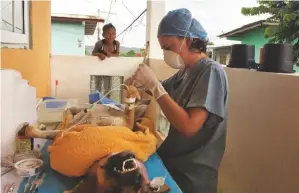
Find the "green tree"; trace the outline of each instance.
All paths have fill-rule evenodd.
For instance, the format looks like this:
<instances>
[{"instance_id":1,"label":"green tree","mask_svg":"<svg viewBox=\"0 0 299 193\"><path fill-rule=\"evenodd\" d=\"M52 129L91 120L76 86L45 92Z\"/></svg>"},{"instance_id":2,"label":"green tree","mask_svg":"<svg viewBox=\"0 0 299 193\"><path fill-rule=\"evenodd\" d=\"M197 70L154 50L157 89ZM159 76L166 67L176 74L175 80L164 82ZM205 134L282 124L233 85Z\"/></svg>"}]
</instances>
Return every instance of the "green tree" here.
<instances>
[{"instance_id":1,"label":"green tree","mask_svg":"<svg viewBox=\"0 0 299 193\"><path fill-rule=\"evenodd\" d=\"M136 57L137 55L135 51L133 50L131 50L126 53L120 53L120 56L123 57Z\"/></svg>"},{"instance_id":2,"label":"green tree","mask_svg":"<svg viewBox=\"0 0 299 193\"><path fill-rule=\"evenodd\" d=\"M242 8L241 12L244 15L249 15L247 16L264 14L266 13L272 15L266 20L269 22L273 22L278 23L278 26L267 27L264 34L266 38L269 38L269 42L276 43L292 43L294 46L294 61L299 65L299 1L292 1L288 0L282 1L270 1L258 0L259 5L258 7Z\"/></svg>"},{"instance_id":3,"label":"green tree","mask_svg":"<svg viewBox=\"0 0 299 193\"><path fill-rule=\"evenodd\" d=\"M144 48L140 48L140 52L141 52L143 58L145 55L145 49Z\"/></svg>"},{"instance_id":4,"label":"green tree","mask_svg":"<svg viewBox=\"0 0 299 193\"><path fill-rule=\"evenodd\" d=\"M136 52L133 50L131 50L127 52L126 55L128 57L136 57Z\"/></svg>"}]
</instances>

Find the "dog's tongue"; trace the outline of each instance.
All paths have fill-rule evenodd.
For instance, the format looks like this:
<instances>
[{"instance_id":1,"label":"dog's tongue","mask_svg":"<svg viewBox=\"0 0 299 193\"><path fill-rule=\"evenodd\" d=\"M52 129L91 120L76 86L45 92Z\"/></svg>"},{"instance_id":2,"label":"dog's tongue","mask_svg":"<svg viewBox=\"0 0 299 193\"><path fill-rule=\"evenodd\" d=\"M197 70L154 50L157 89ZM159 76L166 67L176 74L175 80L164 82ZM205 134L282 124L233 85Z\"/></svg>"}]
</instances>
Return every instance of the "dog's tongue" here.
<instances>
[{"instance_id":1,"label":"dog's tongue","mask_svg":"<svg viewBox=\"0 0 299 193\"><path fill-rule=\"evenodd\" d=\"M143 177L147 185L148 183L149 185L150 181L148 177L147 171L143 163L138 160L136 160L136 164L137 163L139 167Z\"/></svg>"}]
</instances>

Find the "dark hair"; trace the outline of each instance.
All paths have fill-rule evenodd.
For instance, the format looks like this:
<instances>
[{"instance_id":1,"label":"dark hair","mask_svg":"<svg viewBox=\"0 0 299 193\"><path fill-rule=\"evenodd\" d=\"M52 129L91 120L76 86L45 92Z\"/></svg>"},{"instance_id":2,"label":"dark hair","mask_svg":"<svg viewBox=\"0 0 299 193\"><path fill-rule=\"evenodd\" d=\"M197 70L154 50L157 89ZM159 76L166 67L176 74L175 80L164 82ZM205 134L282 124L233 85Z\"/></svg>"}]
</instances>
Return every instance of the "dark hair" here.
<instances>
[{"instance_id":1,"label":"dark hair","mask_svg":"<svg viewBox=\"0 0 299 193\"><path fill-rule=\"evenodd\" d=\"M106 30L111 29L111 28L116 30L116 29L110 22L109 24L105 24L103 27L102 31L103 31L104 34Z\"/></svg>"},{"instance_id":2,"label":"dark hair","mask_svg":"<svg viewBox=\"0 0 299 193\"><path fill-rule=\"evenodd\" d=\"M191 42L190 49L193 51L198 52L202 52L206 53L207 49L207 47L208 41L204 41L200 39L193 39L192 44Z\"/></svg>"},{"instance_id":3,"label":"dark hair","mask_svg":"<svg viewBox=\"0 0 299 193\"><path fill-rule=\"evenodd\" d=\"M192 40L192 42L189 48L191 51L200 53L202 52L206 53L207 47L207 46L209 42L208 40L204 40L197 38L188 38ZM180 36L177 38L183 39L185 38Z\"/></svg>"}]
</instances>

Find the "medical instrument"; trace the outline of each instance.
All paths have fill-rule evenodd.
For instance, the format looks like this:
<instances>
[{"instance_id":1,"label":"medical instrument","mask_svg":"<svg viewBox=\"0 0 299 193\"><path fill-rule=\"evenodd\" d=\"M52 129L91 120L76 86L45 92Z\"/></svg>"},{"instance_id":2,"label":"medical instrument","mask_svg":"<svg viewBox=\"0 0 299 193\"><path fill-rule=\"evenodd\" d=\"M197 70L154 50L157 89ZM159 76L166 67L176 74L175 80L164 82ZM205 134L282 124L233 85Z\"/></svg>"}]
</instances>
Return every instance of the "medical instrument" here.
<instances>
[{"instance_id":1,"label":"medical instrument","mask_svg":"<svg viewBox=\"0 0 299 193\"><path fill-rule=\"evenodd\" d=\"M29 193L35 193L40 185L41 185L45 176L45 173L41 172L40 174L36 176L36 178L32 183L30 188Z\"/></svg>"},{"instance_id":2,"label":"medical instrument","mask_svg":"<svg viewBox=\"0 0 299 193\"><path fill-rule=\"evenodd\" d=\"M126 87L128 90L128 86L124 84L119 84L121 85L118 85L114 87L103 96L97 101L95 102L91 105L90 105L89 109L93 109L96 104L97 104L107 96L113 91L122 91L119 89L114 89L121 86L122 86Z\"/></svg>"},{"instance_id":3,"label":"medical instrument","mask_svg":"<svg viewBox=\"0 0 299 193\"><path fill-rule=\"evenodd\" d=\"M31 176L30 176L27 181L24 188L23 193L27 193L28 188L30 184Z\"/></svg>"},{"instance_id":4,"label":"medical instrument","mask_svg":"<svg viewBox=\"0 0 299 193\"><path fill-rule=\"evenodd\" d=\"M143 63L147 64L148 66L149 64L148 63L149 51L149 41L146 42L145 54L143 59Z\"/></svg>"},{"instance_id":5,"label":"medical instrument","mask_svg":"<svg viewBox=\"0 0 299 193\"><path fill-rule=\"evenodd\" d=\"M1 176L3 176L8 173L12 171L13 169L14 171L14 167L11 166L4 169L6 170L2 171L1 172Z\"/></svg>"},{"instance_id":6,"label":"medical instrument","mask_svg":"<svg viewBox=\"0 0 299 193\"><path fill-rule=\"evenodd\" d=\"M15 186L16 185L12 184L7 193L13 193Z\"/></svg>"},{"instance_id":7,"label":"medical instrument","mask_svg":"<svg viewBox=\"0 0 299 193\"><path fill-rule=\"evenodd\" d=\"M12 184L7 184L4 186L3 193L13 193L14 187L15 189L15 184L14 183Z\"/></svg>"}]
</instances>

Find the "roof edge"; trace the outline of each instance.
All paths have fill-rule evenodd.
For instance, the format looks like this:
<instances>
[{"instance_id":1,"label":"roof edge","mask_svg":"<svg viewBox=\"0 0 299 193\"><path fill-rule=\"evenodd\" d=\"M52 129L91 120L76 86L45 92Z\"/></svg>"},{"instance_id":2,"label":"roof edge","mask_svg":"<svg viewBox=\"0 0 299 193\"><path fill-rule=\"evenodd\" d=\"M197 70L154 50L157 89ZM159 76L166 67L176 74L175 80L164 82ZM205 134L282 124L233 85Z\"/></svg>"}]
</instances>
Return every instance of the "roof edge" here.
<instances>
[{"instance_id":1,"label":"roof edge","mask_svg":"<svg viewBox=\"0 0 299 193\"><path fill-rule=\"evenodd\" d=\"M273 22L269 22L265 20L260 20L255 22L254 22L241 26L243 27L237 28L235 29L230 31L217 36L217 37L221 38L233 36L238 34L243 33L250 30L265 26L271 26L278 25L278 23Z\"/></svg>"}]
</instances>

